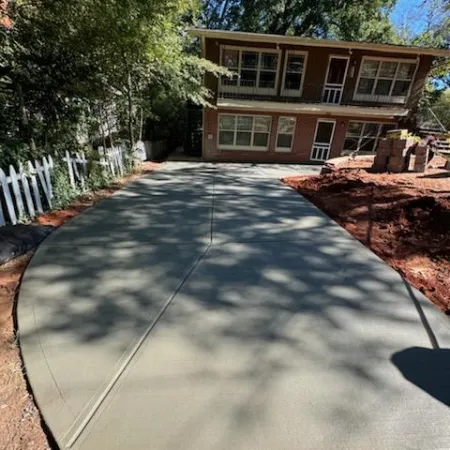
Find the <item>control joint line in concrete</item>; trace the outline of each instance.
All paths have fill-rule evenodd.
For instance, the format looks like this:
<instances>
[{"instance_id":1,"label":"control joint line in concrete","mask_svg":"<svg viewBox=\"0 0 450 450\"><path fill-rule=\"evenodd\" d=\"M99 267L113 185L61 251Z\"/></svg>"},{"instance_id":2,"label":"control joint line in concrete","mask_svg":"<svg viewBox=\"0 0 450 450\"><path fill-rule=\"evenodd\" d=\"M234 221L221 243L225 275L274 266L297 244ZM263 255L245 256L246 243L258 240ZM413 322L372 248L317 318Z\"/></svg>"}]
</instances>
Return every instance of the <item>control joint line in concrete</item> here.
<instances>
[{"instance_id":1,"label":"control joint line in concrete","mask_svg":"<svg viewBox=\"0 0 450 450\"><path fill-rule=\"evenodd\" d=\"M66 446L68 449L72 448L101 406L113 388L119 380L139 350L142 346L157 323L160 320L171 303L201 261L208 252L212 244L213 211L214 209L214 177L213 180L213 189L211 209L211 214L210 237L209 242L204 250L194 263L177 288L165 303L157 316L147 328L128 356L121 365L104 390L94 404L89 412L74 432Z\"/></svg>"}]
</instances>

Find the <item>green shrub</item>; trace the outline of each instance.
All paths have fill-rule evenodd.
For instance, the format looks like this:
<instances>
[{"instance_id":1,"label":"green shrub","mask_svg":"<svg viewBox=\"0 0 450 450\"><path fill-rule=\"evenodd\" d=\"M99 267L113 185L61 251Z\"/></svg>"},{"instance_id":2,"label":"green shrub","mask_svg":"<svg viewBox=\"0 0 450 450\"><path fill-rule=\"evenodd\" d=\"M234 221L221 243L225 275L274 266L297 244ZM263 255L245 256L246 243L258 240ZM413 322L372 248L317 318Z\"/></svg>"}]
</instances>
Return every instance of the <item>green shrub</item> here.
<instances>
[{"instance_id":1,"label":"green shrub","mask_svg":"<svg viewBox=\"0 0 450 450\"><path fill-rule=\"evenodd\" d=\"M55 161L54 166L52 172L53 198L53 209L62 209L66 207L75 197L81 194L81 190L75 186L75 188L71 185L68 171L67 164L63 161Z\"/></svg>"}]
</instances>

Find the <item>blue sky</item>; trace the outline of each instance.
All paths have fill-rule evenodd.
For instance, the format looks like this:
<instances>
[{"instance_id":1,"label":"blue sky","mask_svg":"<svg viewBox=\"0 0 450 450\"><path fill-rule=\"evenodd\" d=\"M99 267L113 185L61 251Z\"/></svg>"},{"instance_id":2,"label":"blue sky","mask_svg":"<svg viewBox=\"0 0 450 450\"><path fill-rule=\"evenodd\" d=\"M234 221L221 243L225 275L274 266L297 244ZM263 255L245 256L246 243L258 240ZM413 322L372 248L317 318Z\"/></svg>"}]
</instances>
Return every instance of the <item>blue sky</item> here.
<instances>
[{"instance_id":1,"label":"blue sky","mask_svg":"<svg viewBox=\"0 0 450 450\"><path fill-rule=\"evenodd\" d=\"M427 16L430 11L429 7L424 0L397 0L397 3L391 15L391 19L398 29L406 25L411 29L411 31L418 34L423 31L427 23Z\"/></svg>"}]
</instances>

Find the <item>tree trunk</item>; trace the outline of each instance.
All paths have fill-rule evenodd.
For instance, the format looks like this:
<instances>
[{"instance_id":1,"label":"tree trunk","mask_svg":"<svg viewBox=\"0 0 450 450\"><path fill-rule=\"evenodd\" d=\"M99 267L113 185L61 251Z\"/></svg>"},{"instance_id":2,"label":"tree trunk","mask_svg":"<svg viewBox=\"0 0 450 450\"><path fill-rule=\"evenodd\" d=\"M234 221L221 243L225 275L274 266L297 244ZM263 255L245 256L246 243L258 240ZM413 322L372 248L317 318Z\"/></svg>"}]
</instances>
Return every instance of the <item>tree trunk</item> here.
<instances>
[{"instance_id":1,"label":"tree trunk","mask_svg":"<svg viewBox=\"0 0 450 450\"><path fill-rule=\"evenodd\" d=\"M140 110L140 121L139 136L139 140L142 141L143 135L143 131L144 117L143 108L141 105Z\"/></svg>"},{"instance_id":2,"label":"tree trunk","mask_svg":"<svg viewBox=\"0 0 450 450\"><path fill-rule=\"evenodd\" d=\"M107 127L110 144L111 148L115 147L114 146L114 142L112 134L112 132L109 121L109 116L107 108L103 108L105 118Z\"/></svg>"},{"instance_id":3,"label":"tree trunk","mask_svg":"<svg viewBox=\"0 0 450 450\"><path fill-rule=\"evenodd\" d=\"M20 122L20 127L22 134L26 137L32 156L37 157L37 152L36 145L34 140L32 130L30 126L29 121L28 111L25 105L21 83L17 83L17 91L19 100L19 104L21 113Z\"/></svg>"},{"instance_id":4,"label":"tree trunk","mask_svg":"<svg viewBox=\"0 0 450 450\"><path fill-rule=\"evenodd\" d=\"M132 87L132 83L131 74L132 73L128 72L127 82L128 86L127 92L128 112L128 129L130 141L131 149L133 149L135 145L133 126L133 106Z\"/></svg>"}]
</instances>

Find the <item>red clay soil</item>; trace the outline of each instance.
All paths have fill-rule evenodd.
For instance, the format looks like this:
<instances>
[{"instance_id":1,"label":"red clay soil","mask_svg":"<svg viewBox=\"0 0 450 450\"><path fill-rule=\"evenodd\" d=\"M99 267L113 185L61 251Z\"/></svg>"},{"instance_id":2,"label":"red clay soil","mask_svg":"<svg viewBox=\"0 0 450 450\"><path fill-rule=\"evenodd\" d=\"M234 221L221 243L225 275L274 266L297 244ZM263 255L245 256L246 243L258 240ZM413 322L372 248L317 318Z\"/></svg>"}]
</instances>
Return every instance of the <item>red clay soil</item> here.
<instances>
[{"instance_id":1,"label":"red clay soil","mask_svg":"<svg viewBox=\"0 0 450 450\"><path fill-rule=\"evenodd\" d=\"M360 241L404 276L410 283L421 291L437 306L447 314L450 314L450 173L442 169L430 169L424 174L409 173L401 174L376 174L370 172L371 161L352 161L335 169L332 173L315 176L292 177L282 180L288 185L292 187L325 212ZM432 166L443 166L443 160L436 160Z\"/></svg>"},{"instance_id":2,"label":"red clay soil","mask_svg":"<svg viewBox=\"0 0 450 450\"><path fill-rule=\"evenodd\" d=\"M17 344L14 320L14 310L22 276L35 250L16 258L0 267L0 450L45 450L50 448L47 438L43 430L41 417L28 390L24 376L22 362L19 348ZM36 221L42 224L48 224L58 227L64 223L101 200L110 196L116 191L141 176L152 172L159 164L146 162L137 173L123 178L109 187L77 198L66 209L51 212L40 216Z\"/></svg>"}]
</instances>

